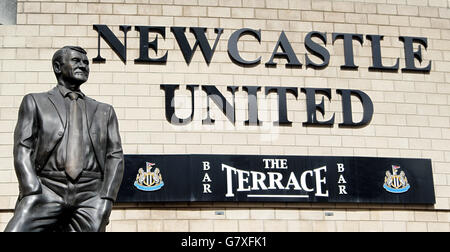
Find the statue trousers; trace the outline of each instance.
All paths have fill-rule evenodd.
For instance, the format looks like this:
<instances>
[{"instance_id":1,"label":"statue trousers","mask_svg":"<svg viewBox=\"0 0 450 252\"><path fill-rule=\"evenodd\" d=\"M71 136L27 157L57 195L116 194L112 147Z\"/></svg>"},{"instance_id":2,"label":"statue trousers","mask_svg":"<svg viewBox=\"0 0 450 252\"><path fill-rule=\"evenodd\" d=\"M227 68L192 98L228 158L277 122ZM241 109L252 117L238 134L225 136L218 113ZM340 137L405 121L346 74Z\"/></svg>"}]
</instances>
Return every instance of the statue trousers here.
<instances>
[{"instance_id":1,"label":"statue trousers","mask_svg":"<svg viewBox=\"0 0 450 252\"><path fill-rule=\"evenodd\" d=\"M105 231L111 209L105 212L99 210L99 206L105 200L100 198L98 193L102 182L100 173L88 172L84 171L80 177L74 181L68 178L65 172L42 172L39 176L42 188L42 193L40 194L26 196L17 202L14 216L6 227L5 232L40 232L44 231L79 232L94 232Z\"/></svg>"}]
</instances>

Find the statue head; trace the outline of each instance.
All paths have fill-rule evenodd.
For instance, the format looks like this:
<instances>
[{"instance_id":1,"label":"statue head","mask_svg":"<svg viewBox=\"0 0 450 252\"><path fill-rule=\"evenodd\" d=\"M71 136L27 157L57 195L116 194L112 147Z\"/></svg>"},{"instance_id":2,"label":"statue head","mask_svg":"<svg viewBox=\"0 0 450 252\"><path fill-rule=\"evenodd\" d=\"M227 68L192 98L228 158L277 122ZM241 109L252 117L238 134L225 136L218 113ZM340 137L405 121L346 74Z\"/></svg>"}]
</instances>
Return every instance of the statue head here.
<instances>
[{"instance_id":1,"label":"statue head","mask_svg":"<svg viewBox=\"0 0 450 252\"><path fill-rule=\"evenodd\" d=\"M55 52L52 61L53 69L56 77L58 81L58 84L62 85L71 90L79 90L79 87L88 80L90 70L89 67L89 61L87 57L87 52L83 48L75 46L66 46Z\"/></svg>"}]
</instances>

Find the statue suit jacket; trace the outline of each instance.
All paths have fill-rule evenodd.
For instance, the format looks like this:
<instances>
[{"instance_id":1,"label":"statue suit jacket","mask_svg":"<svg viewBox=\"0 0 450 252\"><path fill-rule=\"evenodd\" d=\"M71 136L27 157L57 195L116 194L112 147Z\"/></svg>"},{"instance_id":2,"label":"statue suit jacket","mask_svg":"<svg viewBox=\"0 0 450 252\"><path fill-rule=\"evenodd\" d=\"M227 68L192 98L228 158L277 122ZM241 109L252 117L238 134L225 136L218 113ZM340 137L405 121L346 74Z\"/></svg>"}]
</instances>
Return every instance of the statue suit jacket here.
<instances>
[{"instance_id":1,"label":"statue suit jacket","mask_svg":"<svg viewBox=\"0 0 450 252\"><path fill-rule=\"evenodd\" d=\"M18 120L14 134L14 160L15 170L18 178L20 193L19 198L41 193L41 184L38 178L39 171L45 166L54 148L63 137L67 120L66 108L63 97L56 86L48 92L33 94L29 94L24 97L20 107ZM116 114L112 106L98 102L85 96L86 112L89 134L95 154L103 176L103 183L99 193L101 198L109 199L115 201L123 175L124 168L123 153Z\"/></svg>"}]
</instances>

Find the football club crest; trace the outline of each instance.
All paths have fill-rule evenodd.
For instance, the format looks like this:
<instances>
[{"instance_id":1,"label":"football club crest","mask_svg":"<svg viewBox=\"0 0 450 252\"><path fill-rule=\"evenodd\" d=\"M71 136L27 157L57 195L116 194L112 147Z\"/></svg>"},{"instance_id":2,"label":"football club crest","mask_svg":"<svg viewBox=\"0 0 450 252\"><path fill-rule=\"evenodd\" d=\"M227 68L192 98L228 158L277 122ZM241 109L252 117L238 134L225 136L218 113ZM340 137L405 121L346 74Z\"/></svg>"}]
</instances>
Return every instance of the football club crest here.
<instances>
[{"instance_id":1,"label":"football club crest","mask_svg":"<svg viewBox=\"0 0 450 252\"><path fill-rule=\"evenodd\" d=\"M400 170L400 166L394 165L392 165L392 175L390 171L386 171L385 181L383 186L388 192L395 193L404 193L411 189L404 171L401 171L399 175L398 172L399 168Z\"/></svg>"},{"instance_id":2,"label":"football club crest","mask_svg":"<svg viewBox=\"0 0 450 252\"><path fill-rule=\"evenodd\" d=\"M143 170L145 169L140 168L137 175L136 180L134 184L135 187L140 190L149 192L150 191L156 191L160 189L164 186L164 183L162 179L162 175L158 167L153 169L154 163L146 162L146 171Z\"/></svg>"}]
</instances>

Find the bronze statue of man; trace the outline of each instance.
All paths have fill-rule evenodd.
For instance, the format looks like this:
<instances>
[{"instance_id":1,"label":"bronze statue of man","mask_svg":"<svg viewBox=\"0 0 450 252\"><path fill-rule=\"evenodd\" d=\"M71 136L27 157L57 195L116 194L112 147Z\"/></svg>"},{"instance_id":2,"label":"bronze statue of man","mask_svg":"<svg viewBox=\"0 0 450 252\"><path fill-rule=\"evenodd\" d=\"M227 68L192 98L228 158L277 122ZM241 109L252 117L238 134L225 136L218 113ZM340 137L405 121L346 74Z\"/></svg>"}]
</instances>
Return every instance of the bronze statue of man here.
<instances>
[{"instance_id":1,"label":"bronze statue of man","mask_svg":"<svg viewBox=\"0 0 450 252\"><path fill-rule=\"evenodd\" d=\"M89 72L89 61L83 48L72 46L65 46L54 54L52 62L58 85L48 92L29 94L24 97L20 107L18 120L14 134L14 165L18 179L20 192L13 217L4 231L104 231L122 180L124 168L123 153L116 114L112 106L93 100L80 91L80 86L88 80Z\"/></svg>"}]
</instances>

